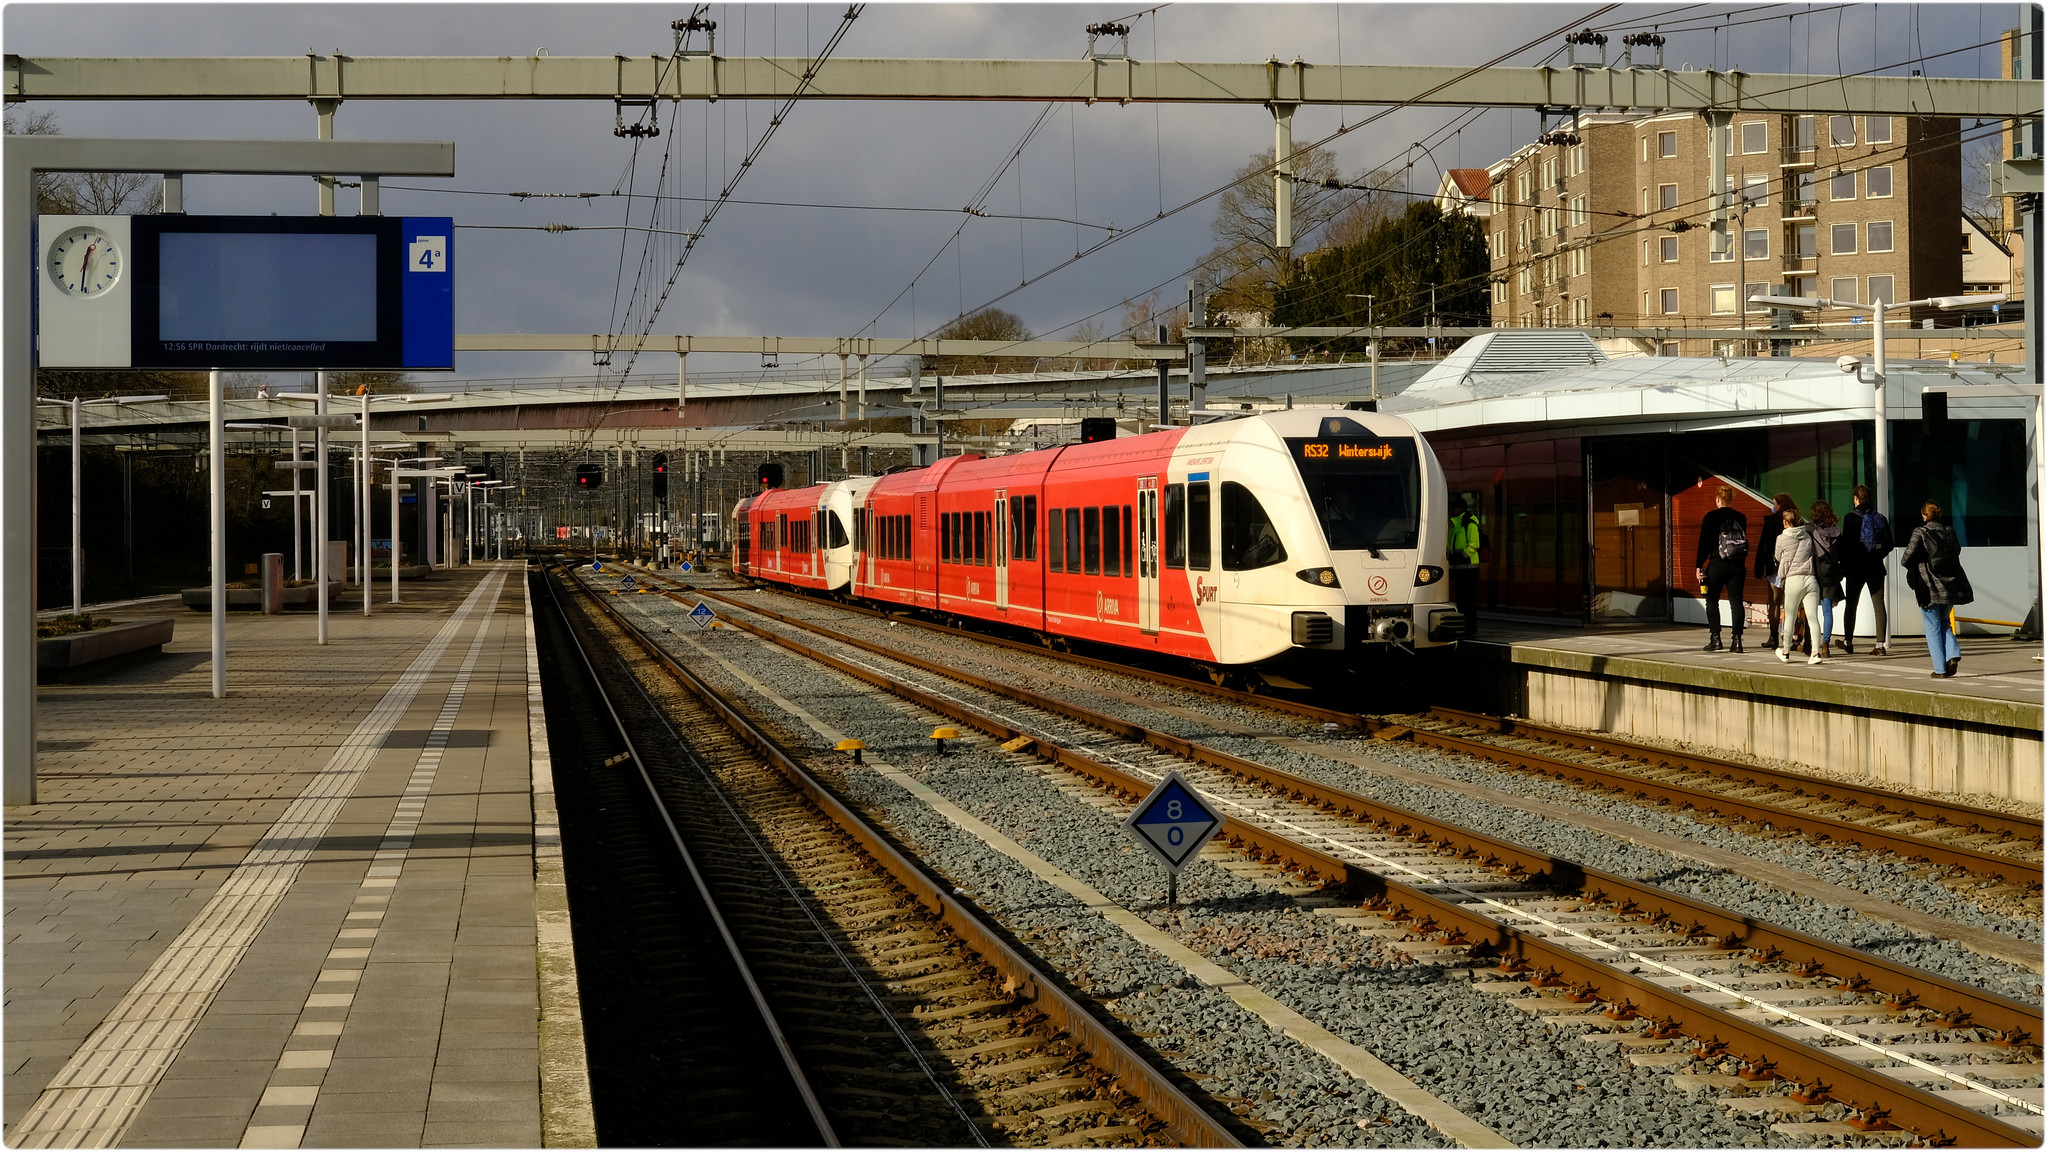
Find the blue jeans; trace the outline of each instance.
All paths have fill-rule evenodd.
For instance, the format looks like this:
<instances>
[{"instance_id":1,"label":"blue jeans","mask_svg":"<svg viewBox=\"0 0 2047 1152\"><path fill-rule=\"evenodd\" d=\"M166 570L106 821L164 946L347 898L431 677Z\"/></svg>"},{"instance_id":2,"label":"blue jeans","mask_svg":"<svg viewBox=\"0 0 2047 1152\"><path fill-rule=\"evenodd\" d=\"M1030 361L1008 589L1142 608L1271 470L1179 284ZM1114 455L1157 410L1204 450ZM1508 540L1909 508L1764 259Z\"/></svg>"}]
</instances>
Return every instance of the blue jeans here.
<instances>
[{"instance_id":1,"label":"blue jeans","mask_svg":"<svg viewBox=\"0 0 2047 1152\"><path fill-rule=\"evenodd\" d=\"M1830 643L1834 616L1833 608L1835 601L1822 597L1820 601L1821 631L1820 644L1825 645Z\"/></svg>"},{"instance_id":2,"label":"blue jeans","mask_svg":"<svg viewBox=\"0 0 2047 1152\"><path fill-rule=\"evenodd\" d=\"M1934 672L1944 672L1949 659L1959 659L1961 655L1957 641L1949 627L1949 617L1950 607L1946 605L1933 605L1922 609L1924 632L1928 642L1930 658Z\"/></svg>"}]
</instances>

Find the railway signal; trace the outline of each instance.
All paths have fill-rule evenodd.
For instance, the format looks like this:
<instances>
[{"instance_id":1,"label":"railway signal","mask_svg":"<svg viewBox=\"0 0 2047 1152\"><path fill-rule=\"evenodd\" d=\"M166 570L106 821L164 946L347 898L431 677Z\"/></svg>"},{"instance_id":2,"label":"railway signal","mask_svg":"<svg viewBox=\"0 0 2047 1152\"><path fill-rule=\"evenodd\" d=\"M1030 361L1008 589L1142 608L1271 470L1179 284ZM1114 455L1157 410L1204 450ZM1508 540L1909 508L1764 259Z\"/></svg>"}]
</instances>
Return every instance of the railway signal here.
<instances>
[{"instance_id":1,"label":"railway signal","mask_svg":"<svg viewBox=\"0 0 2047 1152\"><path fill-rule=\"evenodd\" d=\"M651 481L653 498L657 501L665 501L668 496L668 454L658 453L652 457L652 474Z\"/></svg>"},{"instance_id":2,"label":"railway signal","mask_svg":"<svg viewBox=\"0 0 2047 1152\"><path fill-rule=\"evenodd\" d=\"M1169 773L1135 809L1124 823L1124 829L1169 868L1169 906L1177 906L1177 876L1180 870L1197 855L1202 845L1219 833L1225 824L1225 819L1174 772Z\"/></svg>"}]
</instances>

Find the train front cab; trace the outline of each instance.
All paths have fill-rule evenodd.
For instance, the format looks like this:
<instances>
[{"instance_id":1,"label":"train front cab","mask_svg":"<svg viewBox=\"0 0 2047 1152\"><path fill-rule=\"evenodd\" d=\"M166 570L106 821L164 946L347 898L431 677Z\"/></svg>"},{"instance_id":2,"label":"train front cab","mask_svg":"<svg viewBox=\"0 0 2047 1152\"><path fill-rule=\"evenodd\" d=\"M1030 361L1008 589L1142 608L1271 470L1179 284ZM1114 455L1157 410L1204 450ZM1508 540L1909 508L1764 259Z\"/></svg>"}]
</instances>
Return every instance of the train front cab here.
<instances>
[{"instance_id":1,"label":"train front cab","mask_svg":"<svg viewBox=\"0 0 2047 1152\"><path fill-rule=\"evenodd\" d=\"M1457 629L1442 561L1446 530L1446 485L1431 450L1404 420L1370 414L1302 410L1201 427L1180 447L1166 492L1163 534L1168 569L1183 561L1218 664L1350 664L1363 655L1396 647L1427 648L1451 641ZM1212 517L1213 536L1204 540L1201 521Z\"/></svg>"}]
</instances>

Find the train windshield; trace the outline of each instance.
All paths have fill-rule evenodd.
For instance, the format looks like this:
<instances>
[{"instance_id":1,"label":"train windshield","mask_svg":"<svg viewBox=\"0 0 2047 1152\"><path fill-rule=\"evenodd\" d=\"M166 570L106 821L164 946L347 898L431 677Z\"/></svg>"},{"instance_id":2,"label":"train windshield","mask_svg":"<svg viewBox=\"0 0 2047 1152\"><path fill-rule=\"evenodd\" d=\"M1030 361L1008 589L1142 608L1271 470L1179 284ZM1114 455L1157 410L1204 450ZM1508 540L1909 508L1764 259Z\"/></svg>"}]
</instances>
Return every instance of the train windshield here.
<instances>
[{"instance_id":1,"label":"train windshield","mask_svg":"<svg viewBox=\"0 0 2047 1152\"><path fill-rule=\"evenodd\" d=\"M1418 545L1420 513L1420 471L1413 439L1360 436L1329 436L1313 438L1288 438L1286 442L1302 476L1309 499L1332 551L1370 549L1413 548Z\"/></svg>"}]
</instances>

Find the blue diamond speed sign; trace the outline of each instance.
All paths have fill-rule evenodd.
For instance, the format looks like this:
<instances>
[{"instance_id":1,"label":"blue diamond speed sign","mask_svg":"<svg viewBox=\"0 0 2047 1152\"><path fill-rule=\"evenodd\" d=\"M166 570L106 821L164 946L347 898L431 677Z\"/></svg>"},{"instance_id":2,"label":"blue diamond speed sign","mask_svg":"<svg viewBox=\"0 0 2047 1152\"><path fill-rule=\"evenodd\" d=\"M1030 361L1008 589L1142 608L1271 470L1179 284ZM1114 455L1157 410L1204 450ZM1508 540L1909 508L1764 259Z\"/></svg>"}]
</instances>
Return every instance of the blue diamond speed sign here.
<instances>
[{"instance_id":1,"label":"blue diamond speed sign","mask_svg":"<svg viewBox=\"0 0 2047 1152\"><path fill-rule=\"evenodd\" d=\"M704 602L700 602L697 606L688 613L688 617L701 629L708 628L715 618L715 612Z\"/></svg>"},{"instance_id":2,"label":"blue diamond speed sign","mask_svg":"<svg viewBox=\"0 0 2047 1152\"><path fill-rule=\"evenodd\" d=\"M1203 845L1223 828L1225 819L1179 777L1178 772L1171 772L1137 807L1124 823L1124 827L1165 864L1176 872L1193 859Z\"/></svg>"}]
</instances>

